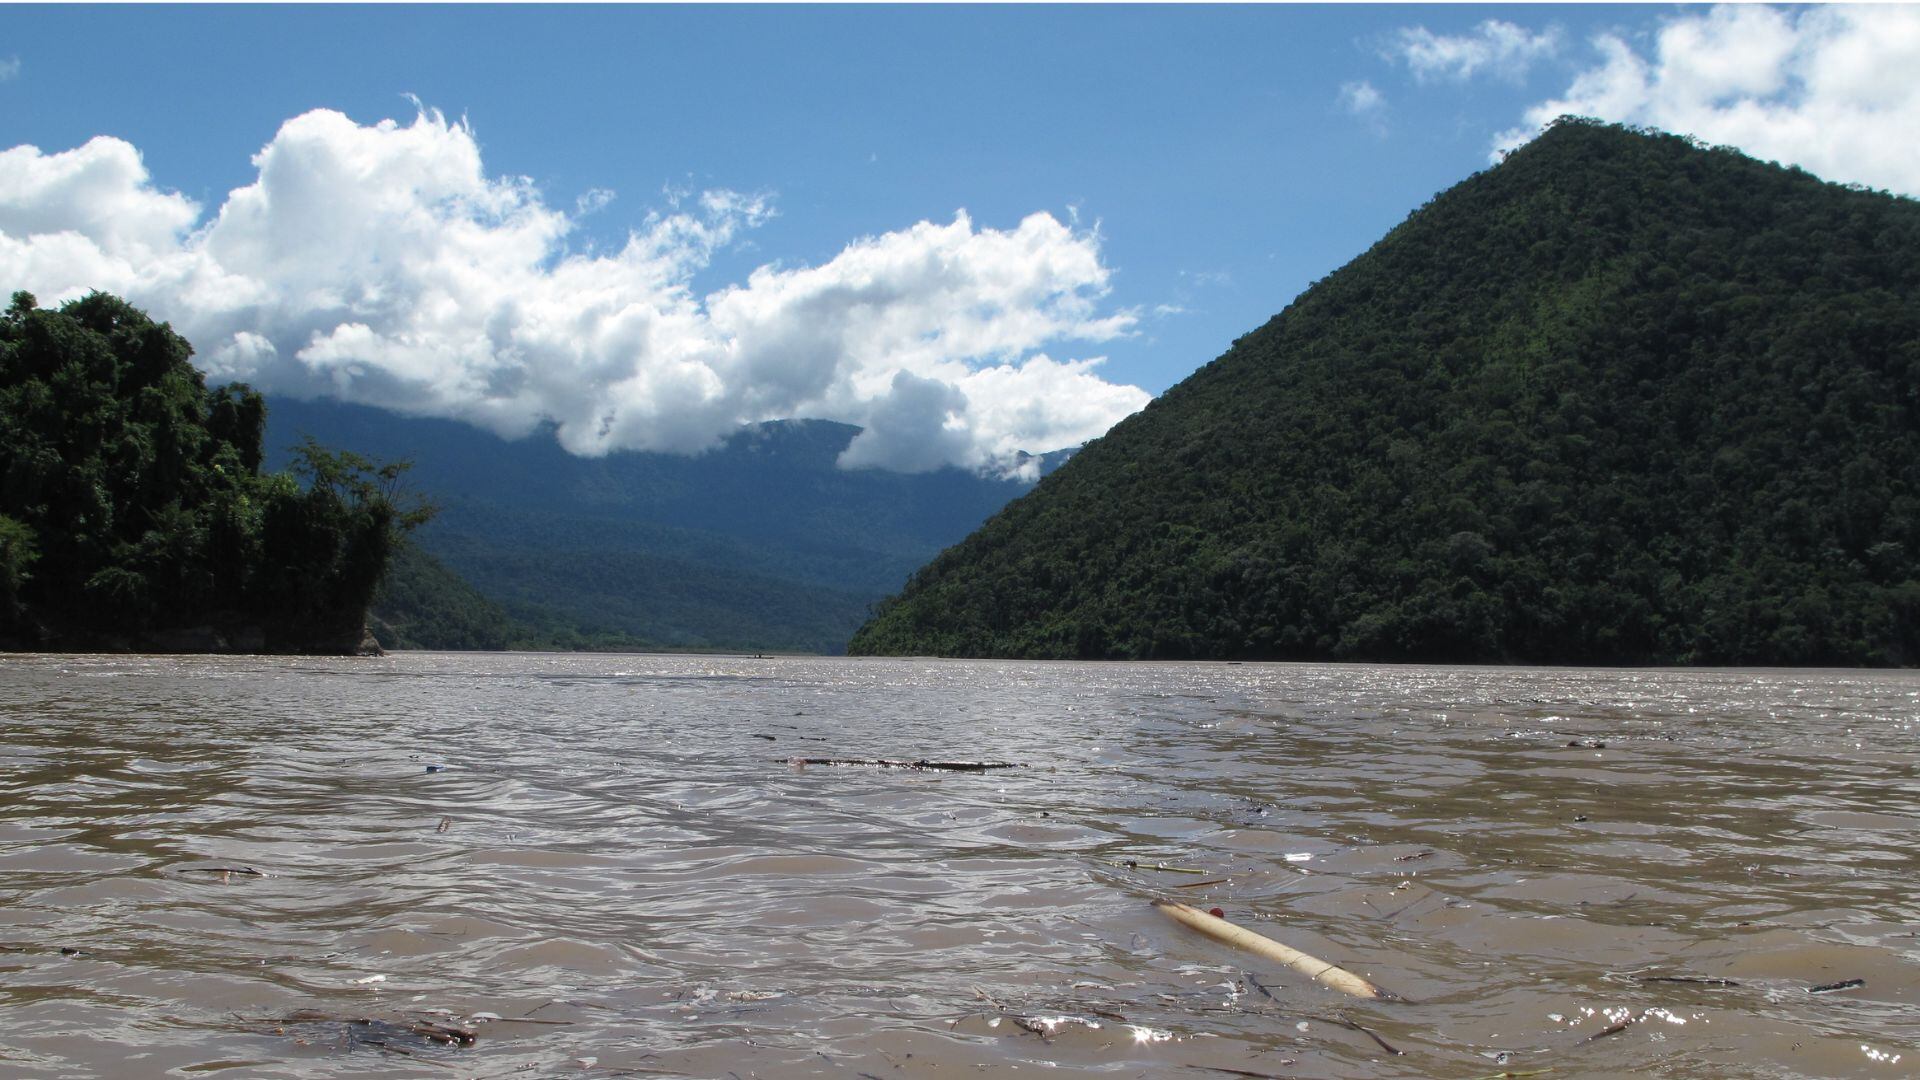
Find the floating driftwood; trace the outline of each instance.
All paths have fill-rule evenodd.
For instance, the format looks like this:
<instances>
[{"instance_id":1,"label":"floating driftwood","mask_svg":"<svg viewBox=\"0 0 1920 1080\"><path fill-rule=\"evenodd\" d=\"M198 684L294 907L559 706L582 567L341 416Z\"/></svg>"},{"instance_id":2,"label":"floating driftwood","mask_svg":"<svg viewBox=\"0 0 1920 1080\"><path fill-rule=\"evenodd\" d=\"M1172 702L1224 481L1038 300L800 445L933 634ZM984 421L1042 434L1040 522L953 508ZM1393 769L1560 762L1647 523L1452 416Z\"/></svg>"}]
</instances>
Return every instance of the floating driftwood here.
<instances>
[{"instance_id":1,"label":"floating driftwood","mask_svg":"<svg viewBox=\"0 0 1920 1080\"><path fill-rule=\"evenodd\" d=\"M1811 994L1820 994L1837 992L1864 987L1866 980L1859 978L1853 978L1835 982L1811 987L1806 991Z\"/></svg>"},{"instance_id":2,"label":"floating driftwood","mask_svg":"<svg viewBox=\"0 0 1920 1080\"><path fill-rule=\"evenodd\" d=\"M1658 983L1681 984L1723 987L1737 987L1741 985L1738 981L1725 978L1684 976L1633 976L1638 981L1644 983Z\"/></svg>"},{"instance_id":3,"label":"floating driftwood","mask_svg":"<svg viewBox=\"0 0 1920 1080\"><path fill-rule=\"evenodd\" d=\"M975 772L1022 767L1019 763L999 762L979 762L877 759L794 757L786 760L789 765L857 766L969 772Z\"/></svg>"},{"instance_id":4,"label":"floating driftwood","mask_svg":"<svg viewBox=\"0 0 1920 1080\"><path fill-rule=\"evenodd\" d=\"M1172 919L1222 942L1248 951L1282 964L1330 987L1357 997L1380 1000L1400 1000L1397 996L1373 983L1336 965L1291 948L1278 942L1186 904L1173 901L1155 900L1153 906Z\"/></svg>"}]
</instances>

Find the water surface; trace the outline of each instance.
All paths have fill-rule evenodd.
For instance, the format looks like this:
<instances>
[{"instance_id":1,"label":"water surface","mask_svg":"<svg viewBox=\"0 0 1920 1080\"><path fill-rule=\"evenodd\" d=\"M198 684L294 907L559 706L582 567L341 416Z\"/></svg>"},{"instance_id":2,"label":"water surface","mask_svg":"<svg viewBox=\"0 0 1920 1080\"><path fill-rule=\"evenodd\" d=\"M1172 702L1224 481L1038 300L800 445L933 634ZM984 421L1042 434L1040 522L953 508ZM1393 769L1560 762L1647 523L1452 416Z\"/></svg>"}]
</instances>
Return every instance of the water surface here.
<instances>
[{"instance_id":1,"label":"water surface","mask_svg":"<svg viewBox=\"0 0 1920 1080\"><path fill-rule=\"evenodd\" d=\"M404 654L376 660L37 656L0 659L0 1076L941 1076L1029 1073L1100 1076L1905 1076L1920 1057L1920 675L1870 672L1706 672L1264 665L1127 665L708 657ZM1155 897L1181 898L1375 979L1411 1002L1360 1002L1177 927L1149 906ZM982 774L787 765L823 756L1003 760L1028 767ZM406 1030L420 1019L476 1031L473 1046L443 1046Z\"/></svg>"}]
</instances>

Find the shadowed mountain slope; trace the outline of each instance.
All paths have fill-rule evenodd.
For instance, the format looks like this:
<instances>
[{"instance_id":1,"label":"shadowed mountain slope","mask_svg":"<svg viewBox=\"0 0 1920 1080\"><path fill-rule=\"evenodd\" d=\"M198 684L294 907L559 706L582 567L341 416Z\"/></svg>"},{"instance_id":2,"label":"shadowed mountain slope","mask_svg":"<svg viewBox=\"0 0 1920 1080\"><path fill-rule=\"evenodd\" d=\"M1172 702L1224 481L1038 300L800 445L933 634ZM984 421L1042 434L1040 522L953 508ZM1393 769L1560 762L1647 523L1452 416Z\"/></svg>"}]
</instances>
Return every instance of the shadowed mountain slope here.
<instances>
[{"instance_id":1,"label":"shadowed mountain slope","mask_svg":"<svg viewBox=\"0 0 1920 1080\"><path fill-rule=\"evenodd\" d=\"M305 435L387 460L410 460L409 484L442 509L399 561L375 613L396 617L397 643L449 648L486 646L699 648L839 652L874 602L900 586L910 572L1032 485L950 469L918 474L839 469L834 462L859 429L827 421L781 421L749 427L701 456L624 452L593 459L570 456L545 432L510 441L454 421L405 417L365 406L275 398L268 414L270 450L280 450ZM510 618L506 623L444 578L436 563L457 574Z\"/></svg>"},{"instance_id":2,"label":"shadowed mountain slope","mask_svg":"<svg viewBox=\"0 0 1920 1080\"><path fill-rule=\"evenodd\" d=\"M1357 659L1694 664L1911 664L1920 651L1920 205L1667 136L1566 119L1499 165L1450 189L1221 356L1112 431L918 573L853 639L852 652L981 656Z\"/></svg>"}]
</instances>

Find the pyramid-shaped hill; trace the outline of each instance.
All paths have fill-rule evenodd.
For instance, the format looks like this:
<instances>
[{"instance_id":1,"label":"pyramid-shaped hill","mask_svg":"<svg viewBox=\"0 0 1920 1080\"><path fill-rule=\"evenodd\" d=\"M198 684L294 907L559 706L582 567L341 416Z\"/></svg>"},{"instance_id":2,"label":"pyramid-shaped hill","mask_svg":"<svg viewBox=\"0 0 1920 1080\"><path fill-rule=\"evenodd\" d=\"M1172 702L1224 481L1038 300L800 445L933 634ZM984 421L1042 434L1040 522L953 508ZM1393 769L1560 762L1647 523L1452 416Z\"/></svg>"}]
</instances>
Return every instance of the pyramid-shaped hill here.
<instances>
[{"instance_id":1,"label":"pyramid-shaped hill","mask_svg":"<svg viewBox=\"0 0 1920 1080\"><path fill-rule=\"evenodd\" d=\"M1539 663L1873 665L1920 662L1920 202L1842 186L1672 136L1566 119L1498 165L1440 195L1363 253L919 571L853 639L855 653L1022 657L1364 659Z\"/></svg>"}]
</instances>

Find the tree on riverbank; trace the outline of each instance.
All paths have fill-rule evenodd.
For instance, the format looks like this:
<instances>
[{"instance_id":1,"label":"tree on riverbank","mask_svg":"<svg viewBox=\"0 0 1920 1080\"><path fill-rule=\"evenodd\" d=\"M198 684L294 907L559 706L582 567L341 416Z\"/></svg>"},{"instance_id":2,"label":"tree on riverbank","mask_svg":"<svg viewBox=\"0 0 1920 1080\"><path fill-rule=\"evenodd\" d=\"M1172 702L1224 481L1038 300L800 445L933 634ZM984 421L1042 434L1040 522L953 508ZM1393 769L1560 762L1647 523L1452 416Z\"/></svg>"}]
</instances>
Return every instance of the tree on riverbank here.
<instances>
[{"instance_id":1,"label":"tree on riverbank","mask_svg":"<svg viewBox=\"0 0 1920 1080\"><path fill-rule=\"evenodd\" d=\"M98 292L49 311L20 291L0 319L0 642L15 648L245 648L278 651L351 652L361 644L367 605L398 537L431 516L426 507L406 505L397 488L405 465L380 465L309 443L298 451L293 473L260 473L265 407L260 395L240 384L209 390L189 359L193 349L178 334L117 297Z\"/></svg>"}]
</instances>

